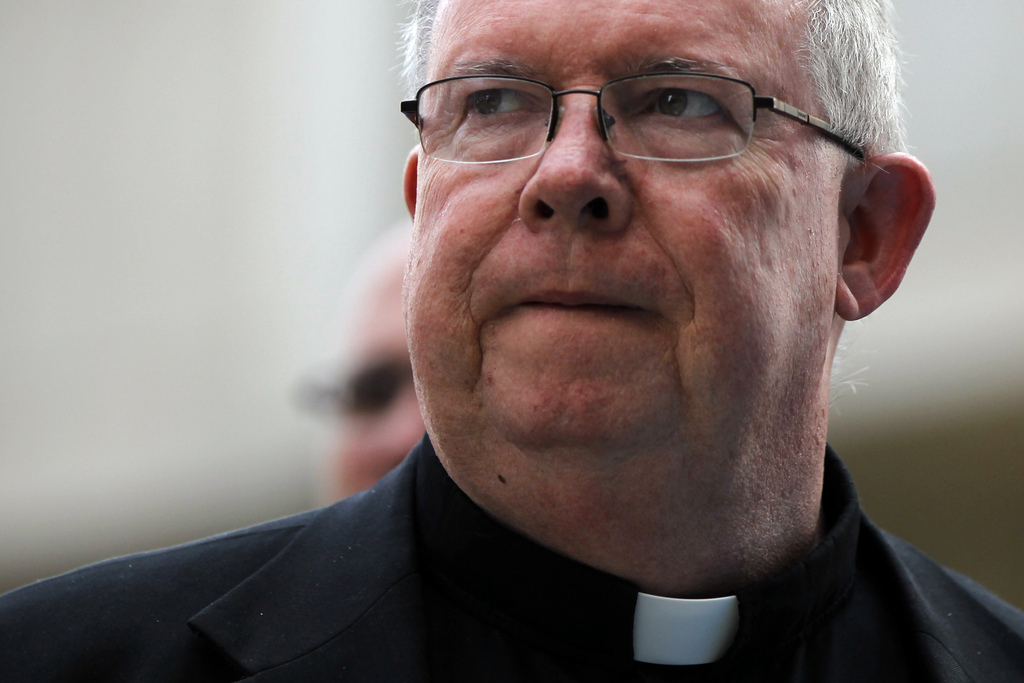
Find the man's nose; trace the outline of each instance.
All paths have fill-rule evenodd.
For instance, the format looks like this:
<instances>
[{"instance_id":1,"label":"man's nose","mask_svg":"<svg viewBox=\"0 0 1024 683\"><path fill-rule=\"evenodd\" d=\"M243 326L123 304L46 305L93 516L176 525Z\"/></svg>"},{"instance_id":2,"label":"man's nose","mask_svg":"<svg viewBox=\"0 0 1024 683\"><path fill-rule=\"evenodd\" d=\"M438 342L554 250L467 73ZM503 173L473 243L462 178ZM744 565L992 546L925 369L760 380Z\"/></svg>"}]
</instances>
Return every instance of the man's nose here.
<instances>
[{"instance_id":1,"label":"man's nose","mask_svg":"<svg viewBox=\"0 0 1024 683\"><path fill-rule=\"evenodd\" d=\"M524 188L519 203L520 217L529 228L538 230L564 224L576 228L585 228L600 232L615 232L625 229L631 219L632 199L623 176L625 161L616 155L602 136L594 93L590 91L567 91L556 100L558 111L553 137L539 158L536 169Z\"/></svg>"}]
</instances>

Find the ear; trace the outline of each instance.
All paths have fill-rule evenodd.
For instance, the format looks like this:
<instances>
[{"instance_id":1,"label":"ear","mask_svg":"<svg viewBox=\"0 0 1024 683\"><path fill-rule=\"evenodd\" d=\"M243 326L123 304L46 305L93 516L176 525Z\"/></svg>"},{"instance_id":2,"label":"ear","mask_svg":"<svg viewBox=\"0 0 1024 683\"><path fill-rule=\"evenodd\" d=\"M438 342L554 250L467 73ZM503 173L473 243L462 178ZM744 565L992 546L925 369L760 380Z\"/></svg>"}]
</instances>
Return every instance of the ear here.
<instances>
[{"instance_id":1,"label":"ear","mask_svg":"<svg viewBox=\"0 0 1024 683\"><path fill-rule=\"evenodd\" d=\"M845 224L842 239L840 275L836 292L836 313L845 320L856 320L874 311L892 295L899 285L930 220L935 204L935 189L930 173L917 159L907 154L893 153L873 157L851 171L844 184L841 217Z\"/></svg>"},{"instance_id":2,"label":"ear","mask_svg":"<svg viewBox=\"0 0 1024 683\"><path fill-rule=\"evenodd\" d=\"M419 146L415 146L410 152L405 166L403 182L404 196L408 211L411 217L415 218L415 211L417 191L419 151Z\"/></svg>"}]
</instances>

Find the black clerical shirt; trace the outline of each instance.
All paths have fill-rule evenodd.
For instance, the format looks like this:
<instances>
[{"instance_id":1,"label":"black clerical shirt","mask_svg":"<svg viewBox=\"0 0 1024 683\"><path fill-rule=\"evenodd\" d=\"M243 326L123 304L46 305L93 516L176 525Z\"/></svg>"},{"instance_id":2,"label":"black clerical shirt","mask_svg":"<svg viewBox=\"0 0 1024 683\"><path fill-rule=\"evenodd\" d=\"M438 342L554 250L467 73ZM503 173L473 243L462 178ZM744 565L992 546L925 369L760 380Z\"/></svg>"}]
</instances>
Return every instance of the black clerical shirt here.
<instances>
[{"instance_id":1,"label":"black clerical shirt","mask_svg":"<svg viewBox=\"0 0 1024 683\"><path fill-rule=\"evenodd\" d=\"M633 622L637 588L628 582L552 552L495 522L456 487L427 443L418 464L416 491L417 527L432 680L447 683L540 681L601 683L615 681L764 681L897 682L918 680L919 663L907 620L876 548L860 539L862 516L850 478L838 458L829 452L825 471L824 510L828 534L808 557L773 577L738 592L741 625L732 645L722 658L710 664L683 666L648 665L633 660Z\"/></svg>"}]
</instances>

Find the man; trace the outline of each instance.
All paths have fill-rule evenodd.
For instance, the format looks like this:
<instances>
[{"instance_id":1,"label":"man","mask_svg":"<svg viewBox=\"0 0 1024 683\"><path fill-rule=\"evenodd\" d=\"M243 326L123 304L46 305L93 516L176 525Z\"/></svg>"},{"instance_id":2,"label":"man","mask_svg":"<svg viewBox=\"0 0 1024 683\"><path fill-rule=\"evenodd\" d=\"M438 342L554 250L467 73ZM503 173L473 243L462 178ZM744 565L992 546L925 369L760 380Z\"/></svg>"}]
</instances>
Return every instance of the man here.
<instances>
[{"instance_id":1,"label":"man","mask_svg":"<svg viewBox=\"0 0 1024 683\"><path fill-rule=\"evenodd\" d=\"M423 145L410 156L404 187L416 223L404 294L410 350L428 437L383 483L332 508L161 553L116 561L14 593L2 604L3 648L18 680L75 679L197 680L550 681L1010 681L1024 678L1024 616L967 580L943 570L863 519L846 473L825 444L829 370L842 323L869 314L895 291L928 222L935 198L929 174L900 149L895 52L886 5L880 2L605 0L571 6L556 0L443 0L438 8L420 5L411 51L423 90L403 109L419 126Z\"/></svg>"},{"instance_id":2,"label":"man","mask_svg":"<svg viewBox=\"0 0 1024 683\"><path fill-rule=\"evenodd\" d=\"M302 396L315 409L328 411L338 421L327 455L323 493L333 501L369 488L401 462L423 435L424 427L415 393L405 333L402 299L402 283L409 246L410 225L407 221L390 230L375 242L363 258L347 288L345 299L345 347L342 351L340 368L334 368L327 382L311 382Z\"/></svg>"}]
</instances>

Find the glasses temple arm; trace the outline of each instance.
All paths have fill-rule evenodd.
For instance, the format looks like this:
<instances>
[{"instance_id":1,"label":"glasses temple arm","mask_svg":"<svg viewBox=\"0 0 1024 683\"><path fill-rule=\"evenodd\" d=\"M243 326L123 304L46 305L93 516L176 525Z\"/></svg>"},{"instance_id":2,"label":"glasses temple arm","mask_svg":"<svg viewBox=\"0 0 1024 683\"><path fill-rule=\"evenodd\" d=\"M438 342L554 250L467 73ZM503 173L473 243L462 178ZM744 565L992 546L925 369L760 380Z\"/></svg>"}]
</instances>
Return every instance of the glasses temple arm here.
<instances>
[{"instance_id":1,"label":"glasses temple arm","mask_svg":"<svg viewBox=\"0 0 1024 683\"><path fill-rule=\"evenodd\" d=\"M773 97L767 97L755 96L754 100L755 116L758 109L767 109L774 112L815 128L827 137L838 143L860 161L864 161L865 155L863 150L836 133L831 124L823 119L813 116L794 106Z\"/></svg>"}]
</instances>

